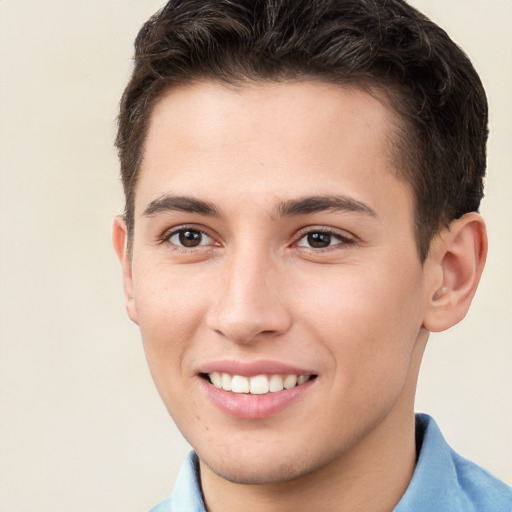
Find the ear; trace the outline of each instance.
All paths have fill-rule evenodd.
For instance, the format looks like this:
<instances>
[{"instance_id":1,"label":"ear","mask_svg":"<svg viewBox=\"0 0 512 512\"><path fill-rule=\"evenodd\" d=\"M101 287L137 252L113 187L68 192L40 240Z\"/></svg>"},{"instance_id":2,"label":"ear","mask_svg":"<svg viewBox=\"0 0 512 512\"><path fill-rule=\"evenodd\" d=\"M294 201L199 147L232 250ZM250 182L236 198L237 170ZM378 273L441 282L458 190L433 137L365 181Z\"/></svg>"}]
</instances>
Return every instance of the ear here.
<instances>
[{"instance_id":1,"label":"ear","mask_svg":"<svg viewBox=\"0 0 512 512\"><path fill-rule=\"evenodd\" d=\"M126 307L128 315L133 322L138 323L137 318L137 314L134 299L134 290L132 272L132 261L131 256L128 250L128 246L127 241L128 237L126 224L122 216L116 216L113 222L112 231L112 240L115 251L121 264L123 284L126 302Z\"/></svg>"},{"instance_id":2,"label":"ear","mask_svg":"<svg viewBox=\"0 0 512 512\"><path fill-rule=\"evenodd\" d=\"M487 252L487 238L484 220L478 213L471 212L452 222L449 227L442 230L432 242L429 254L425 263L429 277L427 300L423 326L431 332L438 332L447 329L461 321L466 315L478 285L483 269Z\"/></svg>"}]
</instances>

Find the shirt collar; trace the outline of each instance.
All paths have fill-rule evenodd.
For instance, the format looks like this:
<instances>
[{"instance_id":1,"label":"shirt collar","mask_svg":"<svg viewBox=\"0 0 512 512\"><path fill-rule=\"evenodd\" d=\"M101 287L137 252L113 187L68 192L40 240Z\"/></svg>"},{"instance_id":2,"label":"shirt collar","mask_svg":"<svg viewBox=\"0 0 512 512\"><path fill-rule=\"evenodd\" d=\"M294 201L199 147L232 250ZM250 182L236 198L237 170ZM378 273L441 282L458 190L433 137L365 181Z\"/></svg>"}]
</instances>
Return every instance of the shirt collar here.
<instances>
[{"instance_id":1,"label":"shirt collar","mask_svg":"<svg viewBox=\"0 0 512 512\"><path fill-rule=\"evenodd\" d=\"M206 512L202 497L199 474L199 461L195 452L190 452L183 464L178 474L172 495L168 498L170 507L164 510L195 512Z\"/></svg>"},{"instance_id":2,"label":"shirt collar","mask_svg":"<svg viewBox=\"0 0 512 512\"><path fill-rule=\"evenodd\" d=\"M394 512L403 512L417 510L438 512L445 509L453 512L464 510L460 492L456 469L454 465L452 453L435 421L429 416L425 414L416 414L416 433L422 438L417 445L421 446L415 471L406 492L394 510Z\"/></svg>"}]
</instances>

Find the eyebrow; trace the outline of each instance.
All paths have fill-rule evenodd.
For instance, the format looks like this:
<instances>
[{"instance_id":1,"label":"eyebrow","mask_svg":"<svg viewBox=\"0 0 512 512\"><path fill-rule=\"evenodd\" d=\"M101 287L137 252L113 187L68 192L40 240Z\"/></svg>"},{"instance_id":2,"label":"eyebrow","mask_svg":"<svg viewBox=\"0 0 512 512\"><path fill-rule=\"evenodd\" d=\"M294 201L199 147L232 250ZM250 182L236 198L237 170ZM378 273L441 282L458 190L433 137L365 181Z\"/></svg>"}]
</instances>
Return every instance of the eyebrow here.
<instances>
[{"instance_id":1,"label":"eyebrow","mask_svg":"<svg viewBox=\"0 0 512 512\"><path fill-rule=\"evenodd\" d=\"M355 212L363 213L372 217L378 217L376 211L364 203L344 195L328 195L326 196L312 196L293 200L289 200L279 203L276 208L277 214L282 217L304 215L322 212L334 212L338 211ZM143 212L143 216L149 217L161 212L168 211L177 211L217 217L221 217L221 213L217 207L212 203L187 196L180 196L164 195L150 202Z\"/></svg>"},{"instance_id":2,"label":"eyebrow","mask_svg":"<svg viewBox=\"0 0 512 512\"><path fill-rule=\"evenodd\" d=\"M279 204L277 209L279 216L287 216L304 215L322 212L331 212L342 211L363 213L372 217L378 217L377 212L372 208L364 203L347 196L341 195L329 195L325 196L313 196L295 200L289 200Z\"/></svg>"},{"instance_id":3,"label":"eyebrow","mask_svg":"<svg viewBox=\"0 0 512 512\"><path fill-rule=\"evenodd\" d=\"M185 196L180 196L164 195L150 202L143 212L143 216L149 217L161 212L168 211L179 211L189 213L194 213L211 216L220 217L221 215L216 206L212 203Z\"/></svg>"}]
</instances>

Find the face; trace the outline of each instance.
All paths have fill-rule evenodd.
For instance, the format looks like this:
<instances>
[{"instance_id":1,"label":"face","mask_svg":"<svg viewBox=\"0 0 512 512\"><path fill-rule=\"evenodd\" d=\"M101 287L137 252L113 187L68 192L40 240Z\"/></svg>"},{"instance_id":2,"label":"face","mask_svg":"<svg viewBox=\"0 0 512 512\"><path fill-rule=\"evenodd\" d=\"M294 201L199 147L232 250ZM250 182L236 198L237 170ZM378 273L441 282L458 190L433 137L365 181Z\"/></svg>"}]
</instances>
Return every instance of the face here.
<instances>
[{"instance_id":1,"label":"face","mask_svg":"<svg viewBox=\"0 0 512 512\"><path fill-rule=\"evenodd\" d=\"M133 252L124 261L129 316L140 326L147 359L156 385L174 421L207 467L230 481L260 483L292 479L343 461L365 446L381 446L388 437L401 435L399 425L406 415L412 416L414 389L426 333L422 327L425 298L425 267L420 264L413 228L413 200L409 187L396 177L389 148L395 120L393 113L381 102L362 91L317 83L247 85L237 89L212 83L200 83L170 90L156 105L149 130L139 182L136 189Z\"/></svg>"}]
</instances>

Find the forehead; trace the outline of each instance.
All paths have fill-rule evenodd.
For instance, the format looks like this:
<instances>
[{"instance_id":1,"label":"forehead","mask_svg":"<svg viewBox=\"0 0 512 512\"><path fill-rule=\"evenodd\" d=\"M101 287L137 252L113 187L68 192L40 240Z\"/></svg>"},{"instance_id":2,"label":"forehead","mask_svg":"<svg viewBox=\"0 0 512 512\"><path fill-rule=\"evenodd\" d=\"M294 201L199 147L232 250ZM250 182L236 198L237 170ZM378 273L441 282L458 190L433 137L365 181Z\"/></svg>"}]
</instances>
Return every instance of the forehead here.
<instances>
[{"instance_id":1,"label":"forehead","mask_svg":"<svg viewBox=\"0 0 512 512\"><path fill-rule=\"evenodd\" d=\"M203 82L169 89L158 101L152 114L136 194L136 212L161 193L181 193L190 195L192 186L197 194L229 197L230 192L237 195L240 187L250 187L252 195L268 194L270 184L273 194L285 196L295 190L299 194L314 186L316 193L326 193L341 185L345 194L362 195L365 187L374 191L383 185L382 179L376 180L377 176L385 177L387 181L397 180L390 147L397 123L396 115L385 103L358 88L315 82L285 83L250 83L235 87L212 82ZM410 194L406 186L402 193Z\"/></svg>"},{"instance_id":2,"label":"forehead","mask_svg":"<svg viewBox=\"0 0 512 512\"><path fill-rule=\"evenodd\" d=\"M273 135L280 134L282 142L302 141L306 139L317 146L328 145L336 129L335 137L357 145L359 135L363 132L378 134L383 139L393 136L398 118L380 97L372 96L361 88L349 87L313 81L289 83L263 82L248 82L238 86L208 81L170 88L157 102L152 113L146 148L153 150L160 144L170 142L159 139L159 135L174 131L174 144L185 148L193 144L195 149L211 149L220 141L246 144L262 138L272 139ZM348 121L351 125L351 130L339 129Z\"/></svg>"}]
</instances>

